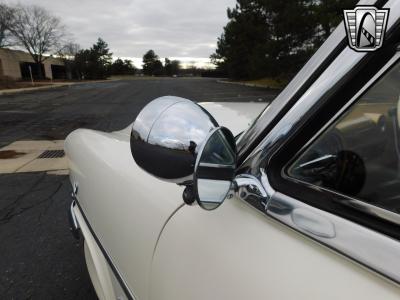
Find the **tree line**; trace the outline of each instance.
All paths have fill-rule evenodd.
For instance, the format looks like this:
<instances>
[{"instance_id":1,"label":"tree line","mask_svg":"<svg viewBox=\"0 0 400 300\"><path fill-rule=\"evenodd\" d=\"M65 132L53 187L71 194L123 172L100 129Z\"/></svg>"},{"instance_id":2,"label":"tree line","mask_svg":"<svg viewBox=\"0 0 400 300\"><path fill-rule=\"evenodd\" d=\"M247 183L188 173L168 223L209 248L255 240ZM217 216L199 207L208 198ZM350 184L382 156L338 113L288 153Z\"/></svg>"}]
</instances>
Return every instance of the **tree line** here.
<instances>
[{"instance_id":1,"label":"tree line","mask_svg":"<svg viewBox=\"0 0 400 300\"><path fill-rule=\"evenodd\" d=\"M61 56L64 58L66 67L80 79L86 79L90 80L95 79L104 79L113 75L135 75L138 71L131 60L119 58L112 62L112 53L111 53L107 43L102 39L98 38L97 42L89 49L74 51L68 51ZM171 76L179 74L181 69L179 61L175 60L172 61L165 57L164 65L152 49L150 50L143 55L143 75L152 76Z\"/></svg>"},{"instance_id":2,"label":"tree line","mask_svg":"<svg viewBox=\"0 0 400 300\"><path fill-rule=\"evenodd\" d=\"M11 47L23 48L30 54L37 68L36 72L40 79L44 79L42 65L49 57L54 56L59 58L64 61L66 72L68 79L104 79L111 75L134 75L138 71L131 60L118 58L114 62L108 45L103 39L99 38L96 43L87 49L83 49L76 43L72 41L65 27L59 18L53 15L43 7L32 5L24 5L20 4L12 6L0 2L0 48ZM149 50L143 57L143 74L151 76L170 76L178 74L181 68L180 61L165 59L163 64L153 50Z\"/></svg>"},{"instance_id":3,"label":"tree line","mask_svg":"<svg viewBox=\"0 0 400 300\"><path fill-rule=\"evenodd\" d=\"M159 76L164 75L169 76L178 75L181 68L179 60L171 60L166 57L163 65L159 57L153 50L150 50L144 54L143 59L143 74L150 76Z\"/></svg>"},{"instance_id":4,"label":"tree line","mask_svg":"<svg viewBox=\"0 0 400 300\"><path fill-rule=\"evenodd\" d=\"M237 0L235 7L226 11L229 20L217 42L217 48L210 58L218 70L208 72L208 76L223 75L236 79L249 79L267 77L288 79L294 75L323 42L342 19L342 9L354 7L357 0ZM39 76L43 77L41 65L51 54L64 60L67 73L72 77L80 79L102 79L112 75L133 75L138 71L131 60L122 59L113 60L108 44L101 37L91 48L83 49L72 40L61 20L42 7L34 5L8 5L0 3L0 47L13 47L24 48L31 56L36 65ZM179 61L166 58L162 61L152 49L143 54L143 74L150 76L171 76L181 74L198 74L199 69L183 70Z\"/></svg>"},{"instance_id":5,"label":"tree line","mask_svg":"<svg viewBox=\"0 0 400 300\"><path fill-rule=\"evenodd\" d=\"M266 77L289 79L297 72L326 39L342 19L344 9L353 7L359 0L237 0L235 7L227 9L228 22L217 42L217 48L210 58L220 71L235 79L254 79Z\"/></svg>"}]
</instances>

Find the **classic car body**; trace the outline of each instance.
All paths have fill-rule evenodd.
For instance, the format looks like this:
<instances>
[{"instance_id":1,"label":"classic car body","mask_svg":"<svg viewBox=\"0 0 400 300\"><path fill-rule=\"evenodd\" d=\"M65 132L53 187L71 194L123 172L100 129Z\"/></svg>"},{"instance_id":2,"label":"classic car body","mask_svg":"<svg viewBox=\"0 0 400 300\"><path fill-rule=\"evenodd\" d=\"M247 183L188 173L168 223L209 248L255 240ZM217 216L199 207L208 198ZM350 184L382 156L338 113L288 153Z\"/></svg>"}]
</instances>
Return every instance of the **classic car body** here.
<instances>
[{"instance_id":1,"label":"classic car body","mask_svg":"<svg viewBox=\"0 0 400 300\"><path fill-rule=\"evenodd\" d=\"M400 1L363 1L359 3L391 8L385 42L380 51L365 53L356 52L348 47L342 23L280 95L265 110L257 103L201 104L203 109L185 99L166 97L151 102L167 117L171 105L187 106L190 111L208 116L213 123L227 127L237 136L236 145L235 175L224 203L214 210L203 209L198 194L195 202L187 202L181 193L194 183L180 181L180 186L155 173L169 171L153 165L151 170L138 159L136 145L148 146L151 133L160 118L155 116L144 139L139 136L145 131L137 129L139 121L146 123L150 110L145 108L132 126L118 132L108 133L82 129L75 131L68 136L65 147L70 162L70 174L74 200L71 207L72 230L79 230L85 241L85 254L89 272L100 299L297 299L398 299L400 295L400 221L399 138L399 81ZM159 126L162 133L151 146L169 148L177 141L171 133Z\"/></svg>"},{"instance_id":2,"label":"classic car body","mask_svg":"<svg viewBox=\"0 0 400 300\"><path fill-rule=\"evenodd\" d=\"M174 213L183 206L182 195L182 188L177 185L161 181L156 179L139 168L133 161L130 148L130 138L131 126L119 132L106 133L83 129L73 132L67 139L65 149L69 157L71 174L71 182L77 189L78 202L88 220L97 219L105 221L97 223L88 221L101 245L107 250L107 256L112 259L114 266L118 265L118 271L127 283L135 281L135 287L128 287L138 295L147 296L152 261L156 245L164 226ZM248 103L226 103L222 104L204 103L204 106L218 116L221 124L232 125L237 134L242 130L246 128L266 104L254 103L249 110ZM76 205L75 210L80 225L84 218ZM98 270L91 274L92 279ZM99 294L104 293L95 288ZM112 183L118 181L118 186ZM109 247L116 244L119 247ZM97 248L94 242L92 247Z\"/></svg>"}]
</instances>

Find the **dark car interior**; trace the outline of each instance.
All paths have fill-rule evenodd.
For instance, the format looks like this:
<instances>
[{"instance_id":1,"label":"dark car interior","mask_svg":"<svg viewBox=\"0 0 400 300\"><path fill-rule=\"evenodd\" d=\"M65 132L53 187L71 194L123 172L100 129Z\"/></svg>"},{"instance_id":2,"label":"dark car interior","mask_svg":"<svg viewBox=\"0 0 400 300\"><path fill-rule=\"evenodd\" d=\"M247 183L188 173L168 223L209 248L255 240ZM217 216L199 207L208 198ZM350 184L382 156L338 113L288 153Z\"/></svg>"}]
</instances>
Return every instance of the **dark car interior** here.
<instances>
[{"instance_id":1,"label":"dark car interior","mask_svg":"<svg viewBox=\"0 0 400 300\"><path fill-rule=\"evenodd\" d=\"M396 65L393 69L381 78L370 90L354 103L348 111L343 115L316 140L288 169L288 175L304 182L328 189L363 201L382 208L398 213L400 212L400 178L399 174L400 162L400 121L399 116L400 110L399 106L400 86L400 66Z\"/></svg>"}]
</instances>

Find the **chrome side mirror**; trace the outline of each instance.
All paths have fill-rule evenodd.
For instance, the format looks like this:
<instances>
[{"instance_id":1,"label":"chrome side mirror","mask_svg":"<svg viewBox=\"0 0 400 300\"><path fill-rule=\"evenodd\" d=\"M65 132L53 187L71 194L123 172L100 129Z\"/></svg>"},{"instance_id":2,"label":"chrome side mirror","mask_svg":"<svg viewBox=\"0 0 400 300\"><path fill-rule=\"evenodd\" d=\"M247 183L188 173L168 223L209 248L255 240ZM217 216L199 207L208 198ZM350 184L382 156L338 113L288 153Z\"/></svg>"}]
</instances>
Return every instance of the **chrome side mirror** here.
<instances>
[{"instance_id":1,"label":"chrome side mirror","mask_svg":"<svg viewBox=\"0 0 400 300\"><path fill-rule=\"evenodd\" d=\"M193 176L196 159L200 149L210 132L219 126L210 114L200 106L189 100L177 97L168 96L155 99L144 107L137 117L133 125L130 142L132 155L137 164L147 172L160 179L181 184L185 184L193 182Z\"/></svg>"},{"instance_id":2,"label":"chrome side mirror","mask_svg":"<svg viewBox=\"0 0 400 300\"><path fill-rule=\"evenodd\" d=\"M168 96L156 99L151 102L140 112L133 125L131 136L131 150L133 158L142 169L160 179L186 186L183 196L185 203L190 204L196 201L203 209L210 210L217 208L225 199L232 186L236 168L236 145L234 137L228 128L221 127L207 111L192 101L181 98Z\"/></svg>"}]
</instances>

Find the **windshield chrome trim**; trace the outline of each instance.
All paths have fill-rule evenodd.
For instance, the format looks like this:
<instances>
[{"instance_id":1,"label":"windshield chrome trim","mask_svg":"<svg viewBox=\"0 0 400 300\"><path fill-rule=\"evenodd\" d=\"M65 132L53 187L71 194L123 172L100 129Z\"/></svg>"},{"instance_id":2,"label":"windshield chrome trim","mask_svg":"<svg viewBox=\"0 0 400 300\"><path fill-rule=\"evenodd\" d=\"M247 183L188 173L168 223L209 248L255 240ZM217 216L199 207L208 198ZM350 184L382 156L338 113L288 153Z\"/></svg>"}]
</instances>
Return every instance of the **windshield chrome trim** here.
<instances>
[{"instance_id":1,"label":"windshield chrome trim","mask_svg":"<svg viewBox=\"0 0 400 300\"><path fill-rule=\"evenodd\" d=\"M309 89L320 76L324 73L326 68L335 60L344 49L348 48L348 40L346 35L344 22L341 22L327 39L315 53L306 63L296 75L274 100L264 109L252 124L241 136L238 142L239 161L243 161L257 146L258 141L270 126L279 122L278 118L283 110L286 110L301 98L305 91ZM380 0L360 0L356 5L377 5ZM388 27L393 24L388 22Z\"/></svg>"},{"instance_id":2,"label":"windshield chrome trim","mask_svg":"<svg viewBox=\"0 0 400 300\"><path fill-rule=\"evenodd\" d=\"M398 52L386 63L387 64L378 71L362 88L329 120L327 122L308 142L304 144L302 148L300 149L299 153L304 151L307 148L324 132L347 110L348 110L351 105L355 102L370 88L379 80L382 75L396 63L399 62L400 56L400 52Z\"/></svg>"},{"instance_id":3,"label":"windshield chrome trim","mask_svg":"<svg viewBox=\"0 0 400 300\"><path fill-rule=\"evenodd\" d=\"M317 51L282 91L260 114L247 130L245 130L238 141L238 146L239 162L242 164L258 150L258 146L265 140L265 135L269 134L280 121L283 116L282 112L286 113L295 105L300 101L304 94L308 92L314 86L316 81L323 75L328 67L332 65L337 58L344 51L349 49L344 24L342 21ZM380 0L361 0L356 5L374 5L378 7L390 8L391 10L387 24L387 32L389 32L399 19L400 11L398 0L378 1ZM352 63L348 58L347 62Z\"/></svg>"}]
</instances>

